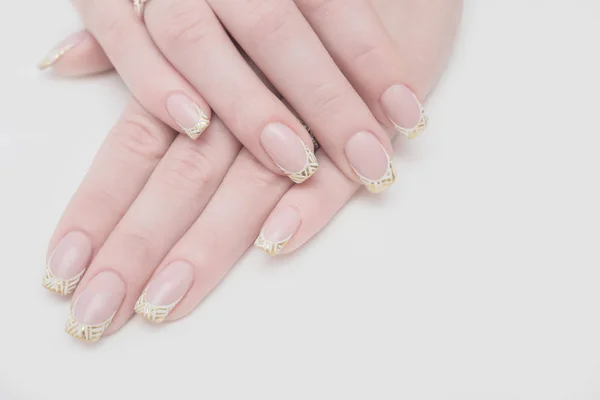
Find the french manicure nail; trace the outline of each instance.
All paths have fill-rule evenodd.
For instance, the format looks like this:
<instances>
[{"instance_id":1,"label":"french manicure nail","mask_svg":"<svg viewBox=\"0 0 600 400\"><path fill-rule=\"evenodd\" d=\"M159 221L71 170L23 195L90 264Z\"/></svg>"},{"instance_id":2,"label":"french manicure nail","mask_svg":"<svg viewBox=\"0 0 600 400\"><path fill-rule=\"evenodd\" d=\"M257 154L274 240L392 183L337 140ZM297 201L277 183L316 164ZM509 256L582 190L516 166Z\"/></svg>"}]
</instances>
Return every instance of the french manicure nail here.
<instances>
[{"instance_id":1,"label":"french manicure nail","mask_svg":"<svg viewBox=\"0 0 600 400\"><path fill-rule=\"evenodd\" d=\"M53 65L63 56L69 51L79 44L86 35L85 31L81 31L71 35L64 40L59 44L45 56L43 60L38 64L38 68L42 70L46 69Z\"/></svg>"},{"instance_id":2,"label":"french manicure nail","mask_svg":"<svg viewBox=\"0 0 600 400\"><path fill-rule=\"evenodd\" d=\"M276 209L264 226L255 242L255 246L261 249L272 256L278 255L288 243L292 237L297 231L300 226L302 219L300 211L296 207L290 206Z\"/></svg>"},{"instance_id":3,"label":"french manicure nail","mask_svg":"<svg viewBox=\"0 0 600 400\"><path fill-rule=\"evenodd\" d=\"M369 132L359 132L349 139L345 147L346 156L351 166L366 189L372 193L380 193L392 186L396 178L396 174L391 161L390 157L381 143L378 138Z\"/></svg>"},{"instance_id":4,"label":"french manicure nail","mask_svg":"<svg viewBox=\"0 0 600 400\"><path fill-rule=\"evenodd\" d=\"M193 140L197 139L207 129L210 124L207 114L191 99L186 95L179 93L174 93L168 97L166 106L168 112L180 128Z\"/></svg>"},{"instance_id":5,"label":"french manicure nail","mask_svg":"<svg viewBox=\"0 0 600 400\"><path fill-rule=\"evenodd\" d=\"M43 279L43 284L47 289L62 295L67 295L72 293L76 288L90 261L92 253L92 247L91 240L84 233L75 231L65 235L55 248L48 260Z\"/></svg>"},{"instance_id":6,"label":"french manicure nail","mask_svg":"<svg viewBox=\"0 0 600 400\"><path fill-rule=\"evenodd\" d=\"M416 137L426 129L428 121L421 103L413 92L407 86L398 84L390 87L383 94L380 99L382 108L398 132L412 139Z\"/></svg>"},{"instance_id":7,"label":"french manicure nail","mask_svg":"<svg viewBox=\"0 0 600 400\"><path fill-rule=\"evenodd\" d=\"M158 323L162 323L173 309L177 305L190 289L194 279L194 272L193 268L189 263L181 261L176 261L165 267L149 284L143 292L136 304L134 309L136 313L151 322Z\"/></svg>"},{"instance_id":8,"label":"french manicure nail","mask_svg":"<svg viewBox=\"0 0 600 400\"><path fill-rule=\"evenodd\" d=\"M126 285L116 273L109 271L98 273L88 284L72 306L70 315L65 329L68 334L79 339L90 342L95 342L99 340L112 321L113 318L119 308L125 297L126 291Z\"/></svg>"},{"instance_id":9,"label":"french manicure nail","mask_svg":"<svg viewBox=\"0 0 600 400\"><path fill-rule=\"evenodd\" d=\"M271 123L265 127L260 137L262 146L268 154L284 173L295 183L302 183L311 177L318 170L318 163L315 155L292 129L281 123Z\"/></svg>"}]
</instances>

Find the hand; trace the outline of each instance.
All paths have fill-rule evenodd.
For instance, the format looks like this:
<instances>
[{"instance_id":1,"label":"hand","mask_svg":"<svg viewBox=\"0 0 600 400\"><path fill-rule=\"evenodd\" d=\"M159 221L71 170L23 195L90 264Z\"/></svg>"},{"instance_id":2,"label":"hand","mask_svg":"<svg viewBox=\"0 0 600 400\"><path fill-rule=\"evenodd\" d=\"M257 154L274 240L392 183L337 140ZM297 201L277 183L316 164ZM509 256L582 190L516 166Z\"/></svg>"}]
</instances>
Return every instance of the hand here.
<instances>
[{"instance_id":1,"label":"hand","mask_svg":"<svg viewBox=\"0 0 600 400\"><path fill-rule=\"evenodd\" d=\"M238 50L232 38L238 43L313 132L328 155L348 178L377 193L392 185L396 176L390 158L392 147L383 127L397 127L399 131L411 137L424 130L426 122L419 99L424 98L406 67L407 61L420 56L420 49L404 54L399 51L370 0L173 0L135 0L146 4L142 21L135 12L131 0L72 0L87 28L99 42L135 97L152 114L175 129L197 139L209 123L211 106L245 147L272 172L287 174L295 183L301 183L314 174L318 167L311 138L291 111L254 73ZM424 2L405 0L397 3L407 13L397 16L396 23L412 23L409 16L432 12L445 7L442 0ZM81 37L77 36L50 57L50 63L67 48L72 50Z\"/></svg>"},{"instance_id":2,"label":"hand","mask_svg":"<svg viewBox=\"0 0 600 400\"><path fill-rule=\"evenodd\" d=\"M327 156L322 155L321 172L303 186L292 186L288 180L271 172L257 162L245 148L239 152L241 145L217 117L199 141L192 141L183 136L176 137L172 130L148 114L133 101L100 150L87 176L70 203L50 243L51 254L45 280L50 289L69 295L74 289L75 300L66 330L74 336L93 341L120 328L134 311L155 322L178 319L189 313L219 282L260 232L258 244L273 254L294 251L321 229L358 188ZM429 25L440 29L435 34L413 28L421 23L407 24L396 31L397 37L412 37L409 45L421 49L420 65L408 63L406 68L414 72L424 95L433 86L443 69L461 10L456 4L437 11ZM63 73L74 70L84 73L81 61L93 57L100 62L89 70L95 71L110 67L93 38L85 36L86 46L69 53L60 62ZM392 0L378 2L382 15L401 14L406 11ZM431 18L431 14L415 14L412 18ZM402 52L407 49L400 40L397 45Z\"/></svg>"}]
</instances>

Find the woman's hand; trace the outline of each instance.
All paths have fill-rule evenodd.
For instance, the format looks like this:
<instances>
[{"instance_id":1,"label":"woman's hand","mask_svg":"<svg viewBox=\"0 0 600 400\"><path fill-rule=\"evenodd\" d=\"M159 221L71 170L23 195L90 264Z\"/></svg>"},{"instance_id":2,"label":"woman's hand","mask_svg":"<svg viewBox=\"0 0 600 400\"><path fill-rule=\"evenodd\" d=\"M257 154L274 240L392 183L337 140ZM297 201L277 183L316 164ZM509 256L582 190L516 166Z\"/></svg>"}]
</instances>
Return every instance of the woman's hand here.
<instances>
[{"instance_id":1,"label":"woman's hand","mask_svg":"<svg viewBox=\"0 0 600 400\"><path fill-rule=\"evenodd\" d=\"M359 187L325 155L321 155L321 172L303 186L294 186L286 179L266 169L245 149L216 117L200 140L192 141L184 136L176 136L174 131L151 116L133 101L100 150L88 174L70 203L50 243L51 254L44 281L48 288L66 294L75 290L72 311L66 330L75 337L93 341L120 328L134 311L155 322L180 318L190 312L217 284L258 235L257 244L272 254L295 250L321 229ZM460 15L460 3L443 2L443 7L434 13L413 14L412 21L392 31L398 38L411 37L410 41L397 41L400 52L420 49L420 57L407 61L405 68L415 74L416 90L424 96L437 80L444 66ZM90 71L108 68L109 64L92 37L83 37L87 45L66 54L56 65L67 75L71 69L84 74L84 65L91 56L99 62ZM382 16L396 15L393 21L408 12L393 0L375 2ZM417 29L426 23L438 31Z\"/></svg>"},{"instance_id":2,"label":"woman's hand","mask_svg":"<svg viewBox=\"0 0 600 400\"><path fill-rule=\"evenodd\" d=\"M314 133L324 150L347 177L374 192L383 191L396 180L390 157L392 146L382 127L394 127L411 138L425 128L426 122L419 99L423 99L406 67L407 60L418 56L420 52L401 54L370 0L138 0L145 5L142 20L134 11L132 0L72 0L87 28L98 41L138 101L155 116L175 129L197 139L209 123L211 106L239 140L271 172L287 174L295 183L301 183L314 174L318 167L311 138L293 113L284 105L286 100ZM409 16L437 9L443 0L418 1L404 0L397 4L406 11L396 21L410 23ZM236 47L237 42L285 99L278 98L254 73ZM78 36L50 56L50 63L78 42Z\"/></svg>"}]
</instances>

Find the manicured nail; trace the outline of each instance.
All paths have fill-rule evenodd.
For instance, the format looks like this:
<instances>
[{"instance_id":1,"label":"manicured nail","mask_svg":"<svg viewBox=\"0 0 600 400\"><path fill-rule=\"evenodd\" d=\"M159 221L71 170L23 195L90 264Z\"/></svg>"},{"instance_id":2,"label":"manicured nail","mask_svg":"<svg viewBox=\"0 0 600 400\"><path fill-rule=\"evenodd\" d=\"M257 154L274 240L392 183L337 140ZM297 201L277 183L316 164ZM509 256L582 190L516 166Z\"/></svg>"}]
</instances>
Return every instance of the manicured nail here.
<instances>
[{"instance_id":1,"label":"manicured nail","mask_svg":"<svg viewBox=\"0 0 600 400\"><path fill-rule=\"evenodd\" d=\"M83 233L78 231L69 233L63 237L52 253L48 261L43 278L43 285L48 289L62 295L67 295L72 293L76 288L90 261L92 253L92 247L91 240Z\"/></svg>"},{"instance_id":2,"label":"manicured nail","mask_svg":"<svg viewBox=\"0 0 600 400\"><path fill-rule=\"evenodd\" d=\"M399 84L390 87L385 91L381 97L381 104L384 111L390 120L395 126L397 131L411 139L416 137L426 129L428 121L421 103L416 96L408 87Z\"/></svg>"},{"instance_id":3,"label":"manicured nail","mask_svg":"<svg viewBox=\"0 0 600 400\"><path fill-rule=\"evenodd\" d=\"M368 132L359 132L349 139L345 148L347 159L362 183L371 193L381 193L395 183L396 175L390 157L377 137Z\"/></svg>"},{"instance_id":4,"label":"manicured nail","mask_svg":"<svg viewBox=\"0 0 600 400\"><path fill-rule=\"evenodd\" d=\"M150 283L143 292L136 304L134 309L136 313L151 322L158 323L162 323L173 309L177 305L190 289L194 279L194 272L193 268L189 263L181 261L177 261L170 264L161 271Z\"/></svg>"},{"instance_id":5,"label":"manicured nail","mask_svg":"<svg viewBox=\"0 0 600 400\"><path fill-rule=\"evenodd\" d=\"M64 40L48 53L44 59L38 64L38 68L41 70L48 68L53 65L64 55L69 51L79 44L86 35L85 31L81 31L71 35Z\"/></svg>"},{"instance_id":6,"label":"manicured nail","mask_svg":"<svg viewBox=\"0 0 600 400\"><path fill-rule=\"evenodd\" d=\"M179 93L175 93L168 97L166 106L168 112L177 124L191 139L195 140L208 128L210 121L206 113L193 101L186 95Z\"/></svg>"},{"instance_id":7,"label":"manicured nail","mask_svg":"<svg viewBox=\"0 0 600 400\"><path fill-rule=\"evenodd\" d=\"M282 208L276 209L264 226L255 242L255 246L261 249L273 257L279 254L299 228L302 220L300 211L295 207L291 206L287 206Z\"/></svg>"},{"instance_id":8,"label":"manicured nail","mask_svg":"<svg viewBox=\"0 0 600 400\"><path fill-rule=\"evenodd\" d=\"M302 183L311 177L318 170L318 163L315 154L309 149L295 132L287 126L280 123L271 123L265 127L261 135L261 142L263 147L268 154L284 173L295 183Z\"/></svg>"},{"instance_id":9,"label":"manicured nail","mask_svg":"<svg viewBox=\"0 0 600 400\"><path fill-rule=\"evenodd\" d=\"M95 342L99 340L112 321L113 318L119 308L125 297L126 291L126 285L116 273L108 271L98 273L88 284L72 306L70 315L65 329L68 334L79 339L90 342Z\"/></svg>"}]
</instances>

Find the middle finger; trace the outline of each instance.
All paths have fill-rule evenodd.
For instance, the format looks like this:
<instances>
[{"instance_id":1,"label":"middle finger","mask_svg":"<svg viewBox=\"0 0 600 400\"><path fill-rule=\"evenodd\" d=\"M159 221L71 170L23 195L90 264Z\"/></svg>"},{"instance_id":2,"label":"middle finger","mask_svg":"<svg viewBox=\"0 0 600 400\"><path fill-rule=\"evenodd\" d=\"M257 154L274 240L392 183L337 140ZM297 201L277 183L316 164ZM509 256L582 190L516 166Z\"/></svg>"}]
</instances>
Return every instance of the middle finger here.
<instances>
[{"instance_id":1,"label":"middle finger","mask_svg":"<svg viewBox=\"0 0 600 400\"><path fill-rule=\"evenodd\" d=\"M342 171L352 180L363 183L370 192L381 192L394 183L395 175L389 155L393 151L390 140L367 106L345 77L292 0L207 0L223 24L271 82L313 130L324 150Z\"/></svg>"}]
</instances>

